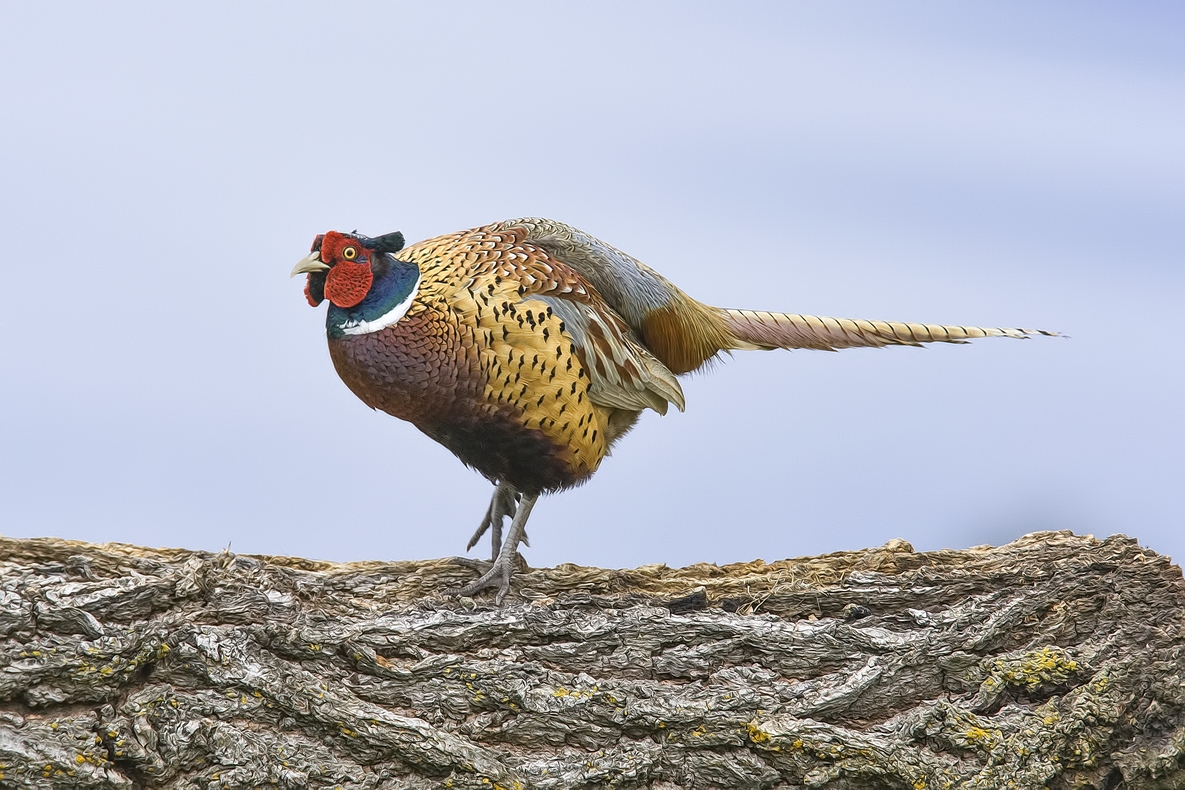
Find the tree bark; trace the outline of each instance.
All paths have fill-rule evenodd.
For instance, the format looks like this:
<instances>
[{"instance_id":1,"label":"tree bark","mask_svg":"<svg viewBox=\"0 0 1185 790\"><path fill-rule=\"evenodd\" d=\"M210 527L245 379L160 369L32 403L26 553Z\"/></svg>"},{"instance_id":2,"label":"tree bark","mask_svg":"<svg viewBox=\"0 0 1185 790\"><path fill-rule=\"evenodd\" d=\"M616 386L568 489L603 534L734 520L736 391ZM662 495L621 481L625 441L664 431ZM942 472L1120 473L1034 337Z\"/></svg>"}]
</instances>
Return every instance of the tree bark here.
<instances>
[{"instance_id":1,"label":"tree bark","mask_svg":"<svg viewBox=\"0 0 1185 790\"><path fill-rule=\"evenodd\" d=\"M1102 541L1060 532L1034 534L1002 547L918 553L901 540L876 549L775 562L608 570L567 565L519 573L505 606L443 595L475 575L452 561L329 563L286 558L0 538L0 785L41 788L654 788L1185 788L1185 588L1179 567L1123 536Z\"/></svg>"}]
</instances>

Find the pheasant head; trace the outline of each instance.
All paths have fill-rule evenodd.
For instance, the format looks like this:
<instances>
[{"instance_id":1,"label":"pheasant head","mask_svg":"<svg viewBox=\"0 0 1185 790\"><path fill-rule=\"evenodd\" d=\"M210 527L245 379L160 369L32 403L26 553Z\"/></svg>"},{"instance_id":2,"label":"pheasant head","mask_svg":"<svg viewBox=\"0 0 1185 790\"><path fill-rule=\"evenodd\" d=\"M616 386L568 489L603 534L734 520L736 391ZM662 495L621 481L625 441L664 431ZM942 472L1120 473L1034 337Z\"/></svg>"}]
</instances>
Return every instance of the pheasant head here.
<instances>
[{"instance_id":1,"label":"pheasant head","mask_svg":"<svg viewBox=\"0 0 1185 790\"><path fill-rule=\"evenodd\" d=\"M373 332L391 325L404 315L414 299L419 280L419 271L415 264L395 259L391 254L400 251L404 244L403 234L396 232L373 238L353 233L330 232L316 236L309 255L299 261L292 272L292 276L303 273L307 275L305 294L308 303L315 307L327 298L330 303L327 328L331 337Z\"/></svg>"}]
</instances>

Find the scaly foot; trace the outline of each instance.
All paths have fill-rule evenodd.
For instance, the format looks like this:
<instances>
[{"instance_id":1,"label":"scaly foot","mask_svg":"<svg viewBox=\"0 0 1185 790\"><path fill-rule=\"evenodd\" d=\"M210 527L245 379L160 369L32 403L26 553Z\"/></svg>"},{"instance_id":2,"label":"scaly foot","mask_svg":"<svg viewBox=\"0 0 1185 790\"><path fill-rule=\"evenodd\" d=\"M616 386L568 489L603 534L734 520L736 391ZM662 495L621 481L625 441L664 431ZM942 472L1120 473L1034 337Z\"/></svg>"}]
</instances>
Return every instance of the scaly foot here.
<instances>
[{"instance_id":1,"label":"scaly foot","mask_svg":"<svg viewBox=\"0 0 1185 790\"><path fill-rule=\"evenodd\" d=\"M498 588L495 598L496 605L500 605L510 589L510 581L514 571L515 559L518 555L516 551L513 559L501 556L491 564L488 570L480 578L460 589L455 594L459 596L471 596L480 591L494 587Z\"/></svg>"},{"instance_id":2,"label":"scaly foot","mask_svg":"<svg viewBox=\"0 0 1185 790\"><path fill-rule=\"evenodd\" d=\"M510 588L510 581L515 571L519 557L516 546L523 541L525 533L525 525L532 509L538 498L538 494L523 495L512 521L508 535L492 565L478 579L453 593L459 596L471 596L480 591L494 587L498 588L495 598L495 603L500 606ZM475 567L479 561L459 559L464 566ZM485 563L481 562L479 567L484 567Z\"/></svg>"}]
</instances>

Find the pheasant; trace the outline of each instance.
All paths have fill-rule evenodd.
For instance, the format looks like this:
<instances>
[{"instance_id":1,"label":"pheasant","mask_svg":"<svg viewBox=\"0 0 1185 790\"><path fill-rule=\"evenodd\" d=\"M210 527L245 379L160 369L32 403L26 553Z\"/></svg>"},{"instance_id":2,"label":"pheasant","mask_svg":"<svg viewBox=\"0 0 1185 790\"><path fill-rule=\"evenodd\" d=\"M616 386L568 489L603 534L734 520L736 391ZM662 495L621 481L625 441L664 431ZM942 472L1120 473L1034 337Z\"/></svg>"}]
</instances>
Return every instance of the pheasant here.
<instances>
[{"instance_id":1,"label":"pheasant","mask_svg":"<svg viewBox=\"0 0 1185 790\"><path fill-rule=\"evenodd\" d=\"M405 248L401 232L374 237L331 231L316 237L310 254L296 265L291 275L306 274L305 298L314 307L329 300L326 326L331 359L340 378L366 405L410 422L495 484L494 494L468 549L489 530L492 562L467 561L484 573L456 593L467 596L495 586L497 604L507 595L529 516L540 495L587 482L612 448L648 408L665 415L670 404L683 411L686 402L677 377L696 370L721 353L735 350L822 349L949 342L996 336L1019 338L1056 334L1039 330L951 326L845 319L711 307L693 299L646 265L590 235L565 224L537 217L505 221L426 240ZM512 519L504 542L501 533L505 518Z\"/></svg>"}]
</instances>

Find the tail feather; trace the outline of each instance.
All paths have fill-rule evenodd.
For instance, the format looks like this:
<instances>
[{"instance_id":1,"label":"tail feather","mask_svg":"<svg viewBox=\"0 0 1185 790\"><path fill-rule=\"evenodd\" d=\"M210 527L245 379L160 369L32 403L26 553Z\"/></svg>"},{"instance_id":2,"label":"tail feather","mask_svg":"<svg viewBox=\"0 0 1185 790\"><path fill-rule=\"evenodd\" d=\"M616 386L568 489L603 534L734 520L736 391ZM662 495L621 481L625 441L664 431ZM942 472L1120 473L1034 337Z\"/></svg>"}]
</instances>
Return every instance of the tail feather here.
<instances>
[{"instance_id":1,"label":"tail feather","mask_svg":"<svg viewBox=\"0 0 1185 790\"><path fill-rule=\"evenodd\" d=\"M736 341L731 347L737 349L806 349L835 350L854 347L879 347L889 345L919 345L932 342L964 343L972 339L987 337L1007 337L1024 339L1032 335L1058 336L1058 333L1041 330L1014 328L989 328L862 320L732 309L721 309L718 314Z\"/></svg>"}]
</instances>

